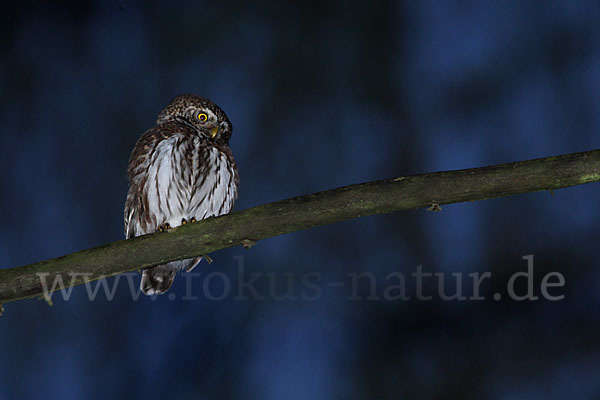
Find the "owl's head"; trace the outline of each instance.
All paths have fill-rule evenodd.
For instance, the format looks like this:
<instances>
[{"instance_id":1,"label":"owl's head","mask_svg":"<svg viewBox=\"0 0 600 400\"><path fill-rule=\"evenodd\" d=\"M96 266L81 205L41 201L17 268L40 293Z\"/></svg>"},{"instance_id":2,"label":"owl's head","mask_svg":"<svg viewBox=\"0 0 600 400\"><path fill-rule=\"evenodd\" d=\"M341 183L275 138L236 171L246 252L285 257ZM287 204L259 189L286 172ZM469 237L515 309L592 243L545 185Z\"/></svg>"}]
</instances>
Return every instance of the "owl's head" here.
<instances>
[{"instance_id":1,"label":"owl's head","mask_svg":"<svg viewBox=\"0 0 600 400\"><path fill-rule=\"evenodd\" d=\"M227 116L221 108L208 99L190 94L186 94L175 97L159 114L157 120L157 124L173 121L177 121L190 127L209 140L223 143L227 143L232 133L232 125Z\"/></svg>"}]
</instances>

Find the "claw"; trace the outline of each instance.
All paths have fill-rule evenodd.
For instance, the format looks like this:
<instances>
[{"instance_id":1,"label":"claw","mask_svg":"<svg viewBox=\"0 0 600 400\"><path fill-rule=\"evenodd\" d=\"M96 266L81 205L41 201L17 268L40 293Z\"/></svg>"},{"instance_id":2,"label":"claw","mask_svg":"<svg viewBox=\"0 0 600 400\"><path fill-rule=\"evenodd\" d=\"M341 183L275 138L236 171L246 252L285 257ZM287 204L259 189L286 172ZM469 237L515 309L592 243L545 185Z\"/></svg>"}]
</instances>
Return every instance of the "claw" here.
<instances>
[{"instance_id":1,"label":"claw","mask_svg":"<svg viewBox=\"0 0 600 400\"><path fill-rule=\"evenodd\" d=\"M196 218L194 217L192 217L190 221L192 223L193 223L197 222Z\"/></svg>"},{"instance_id":2,"label":"claw","mask_svg":"<svg viewBox=\"0 0 600 400\"><path fill-rule=\"evenodd\" d=\"M183 218L181 224L183 225L185 225L189 222L184 218Z\"/></svg>"},{"instance_id":3,"label":"claw","mask_svg":"<svg viewBox=\"0 0 600 400\"><path fill-rule=\"evenodd\" d=\"M168 230L172 228L168 222L158 226L158 230L159 232L163 232Z\"/></svg>"}]
</instances>

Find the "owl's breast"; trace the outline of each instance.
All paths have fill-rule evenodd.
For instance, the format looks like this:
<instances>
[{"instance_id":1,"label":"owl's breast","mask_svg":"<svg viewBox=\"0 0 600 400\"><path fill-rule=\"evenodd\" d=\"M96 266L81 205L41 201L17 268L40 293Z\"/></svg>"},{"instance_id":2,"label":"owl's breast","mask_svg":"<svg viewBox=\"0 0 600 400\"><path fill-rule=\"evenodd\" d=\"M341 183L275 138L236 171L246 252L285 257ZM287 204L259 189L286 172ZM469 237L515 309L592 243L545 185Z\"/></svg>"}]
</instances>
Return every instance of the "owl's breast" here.
<instances>
[{"instance_id":1,"label":"owl's breast","mask_svg":"<svg viewBox=\"0 0 600 400\"><path fill-rule=\"evenodd\" d=\"M198 159L194 160L192 174L188 211L189 215L193 216L198 220L229 213L232 208L237 195L237 170L232 157L228 154L215 146L210 145L206 145L201 141L198 145L196 143Z\"/></svg>"},{"instance_id":2,"label":"owl's breast","mask_svg":"<svg viewBox=\"0 0 600 400\"><path fill-rule=\"evenodd\" d=\"M229 213L237 195L237 171L231 155L196 136L174 135L160 142L156 147L150 163L144 191L147 197L148 206L152 219L156 221L156 225L168 223L173 227L181 225L183 220L194 218L198 220Z\"/></svg>"}]
</instances>

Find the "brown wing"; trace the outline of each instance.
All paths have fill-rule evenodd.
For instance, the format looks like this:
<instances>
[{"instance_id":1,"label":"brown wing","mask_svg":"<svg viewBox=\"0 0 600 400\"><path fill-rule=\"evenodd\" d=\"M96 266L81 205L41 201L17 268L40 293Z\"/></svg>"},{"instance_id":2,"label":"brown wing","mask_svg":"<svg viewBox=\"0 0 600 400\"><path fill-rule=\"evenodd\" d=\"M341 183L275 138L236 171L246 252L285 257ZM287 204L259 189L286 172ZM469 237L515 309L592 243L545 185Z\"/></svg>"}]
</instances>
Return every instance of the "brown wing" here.
<instances>
[{"instance_id":1,"label":"brown wing","mask_svg":"<svg viewBox=\"0 0 600 400\"><path fill-rule=\"evenodd\" d=\"M125 204L124 213L124 232L127 239L134 237L147 232L150 226L155 227L156 225L149 213L148 202L144 189L148 175L148 170L154 152L161 141L167 139L174 133L178 131L178 127L171 124L162 124L164 125L154 127L148 130L138 139L130 156L128 164L127 176L129 184L129 188Z\"/></svg>"}]
</instances>

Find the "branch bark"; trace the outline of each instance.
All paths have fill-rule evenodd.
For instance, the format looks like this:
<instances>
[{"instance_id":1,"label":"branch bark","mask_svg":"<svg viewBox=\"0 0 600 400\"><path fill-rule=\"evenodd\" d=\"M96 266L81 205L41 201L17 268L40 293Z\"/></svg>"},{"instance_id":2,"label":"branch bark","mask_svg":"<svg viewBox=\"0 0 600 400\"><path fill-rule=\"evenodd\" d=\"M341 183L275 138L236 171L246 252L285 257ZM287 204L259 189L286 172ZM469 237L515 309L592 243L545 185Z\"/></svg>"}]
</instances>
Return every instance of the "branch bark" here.
<instances>
[{"instance_id":1,"label":"branch bark","mask_svg":"<svg viewBox=\"0 0 600 400\"><path fill-rule=\"evenodd\" d=\"M0 270L0 304L44 294L39 274L45 274L47 282L53 282L57 276L62 276L66 287L75 286L90 281L179 259L194 257L228 247L252 244L256 241L317 226L370 215L395 212L424 207L437 211L440 205L508 196L543 190L552 190L587 183L600 181L600 150L584 152L484 167L409 176L352 185L262 205L231 214L176 228L167 233L157 233L120 241L24 266Z\"/></svg>"}]
</instances>

